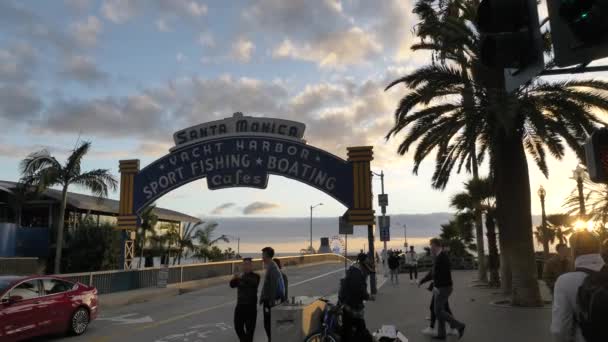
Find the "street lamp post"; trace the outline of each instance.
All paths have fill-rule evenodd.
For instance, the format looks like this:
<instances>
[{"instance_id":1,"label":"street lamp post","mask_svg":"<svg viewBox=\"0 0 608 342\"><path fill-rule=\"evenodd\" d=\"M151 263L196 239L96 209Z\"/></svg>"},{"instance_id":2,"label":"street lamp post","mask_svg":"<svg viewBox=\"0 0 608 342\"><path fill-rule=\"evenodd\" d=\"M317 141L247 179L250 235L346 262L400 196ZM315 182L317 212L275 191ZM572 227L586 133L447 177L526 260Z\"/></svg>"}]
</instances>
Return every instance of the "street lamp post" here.
<instances>
[{"instance_id":1,"label":"street lamp post","mask_svg":"<svg viewBox=\"0 0 608 342\"><path fill-rule=\"evenodd\" d=\"M224 234L225 237L232 239L236 239L237 241L237 248L236 255L239 256L240 256L240 237L238 236L228 235Z\"/></svg>"},{"instance_id":2,"label":"street lamp post","mask_svg":"<svg viewBox=\"0 0 608 342\"><path fill-rule=\"evenodd\" d=\"M584 220L584 218L586 214L585 202L583 188L583 183L585 175L585 170L581 165L577 165L576 169L573 172L573 177L577 182L578 191L579 199L579 207L580 209L579 220Z\"/></svg>"},{"instance_id":3,"label":"street lamp post","mask_svg":"<svg viewBox=\"0 0 608 342\"><path fill-rule=\"evenodd\" d=\"M318 203L318 204L310 206L310 242L309 249L310 253L313 253L312 238L312 231L313 223L312 225L313 215L313 209L319 206L323 205L323 203Z\"/></svg>"},{"instance_id":4,"label":"street lamp post","mask_svg":"<svg viewBox=\"0 0 608 342\"><path fill-rule=\"evenodd\" d=\"M542 218L542 235L543 251L545 262L549 257L549 249L548 232L546 222L545 201L546 195L546 191L543 186L540 186L538 193L541 202Z\"/></svg>"}]
</instances>

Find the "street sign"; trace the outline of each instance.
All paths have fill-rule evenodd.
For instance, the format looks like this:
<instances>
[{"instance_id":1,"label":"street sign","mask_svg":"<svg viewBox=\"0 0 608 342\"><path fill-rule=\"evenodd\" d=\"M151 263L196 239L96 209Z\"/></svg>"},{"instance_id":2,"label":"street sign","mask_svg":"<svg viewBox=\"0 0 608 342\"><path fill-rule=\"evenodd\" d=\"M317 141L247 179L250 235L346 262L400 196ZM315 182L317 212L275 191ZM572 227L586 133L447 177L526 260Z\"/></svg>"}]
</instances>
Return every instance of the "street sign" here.
<instances>
[{"instance_id":1,"label":"street sign","mask_svg":"<svg viewBox=\"0 0 608 342\"><path fill-rule=\"evenodd\" d=\"M160 288L166 288L167 286L169 275L169 269L168 264L163 264L165 265L161 265L161 267L158 273L157 283L157 287Z\"/></svg>"},{"instance_id":2,"label":"street sign","mask_svg":"<svg viewBox=\"0 0 608 342\"><path fill-rule=\"evenodd\" d=\"M390 216L378 216L378 222L380 237L380 241L390 241Z\"/></svg>"},{"instance_id":3,"label":"street sign","mask_svg":"<svg viewBox=\"0 0 608 342\"><path fill-rule=\"evenodd\" d=\"M349 223L348 224L348 220L345 216L341 216L340 218L339 216L339 234L342 235L352 235L354 232L353 225Z\"/></svg>"},{"instance_id":4,"label":"street sign","mask_svg":"<svg viewBox=\"0 0 608 342\"><path fill-rule=\"evenodd\" d=\"M378 197L378 202L380 207L384 207L389 205L388 198L388 194L379 194Z\"/></svg>"}]
</instances>

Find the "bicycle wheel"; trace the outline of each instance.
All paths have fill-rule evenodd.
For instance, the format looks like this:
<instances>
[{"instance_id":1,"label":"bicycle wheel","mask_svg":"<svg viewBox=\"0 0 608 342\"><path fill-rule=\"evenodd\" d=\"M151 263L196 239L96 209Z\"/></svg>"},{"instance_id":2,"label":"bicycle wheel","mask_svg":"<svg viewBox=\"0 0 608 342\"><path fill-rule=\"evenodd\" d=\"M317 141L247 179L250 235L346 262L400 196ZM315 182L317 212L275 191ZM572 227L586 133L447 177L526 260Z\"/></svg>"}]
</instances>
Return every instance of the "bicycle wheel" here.
<instances>
[{"instance_id":1,"label":"bicycle wheel","mask_svg":"<svg viewBox=\"0 0 608 342\"><path fill-rule=\"evenodd\" d=\"M323 333L319 332L313 334L306 338L305 342L337 342L340 340L332 334L331 334L324 336L323 337Z\"/></svg>"}]
</instances>

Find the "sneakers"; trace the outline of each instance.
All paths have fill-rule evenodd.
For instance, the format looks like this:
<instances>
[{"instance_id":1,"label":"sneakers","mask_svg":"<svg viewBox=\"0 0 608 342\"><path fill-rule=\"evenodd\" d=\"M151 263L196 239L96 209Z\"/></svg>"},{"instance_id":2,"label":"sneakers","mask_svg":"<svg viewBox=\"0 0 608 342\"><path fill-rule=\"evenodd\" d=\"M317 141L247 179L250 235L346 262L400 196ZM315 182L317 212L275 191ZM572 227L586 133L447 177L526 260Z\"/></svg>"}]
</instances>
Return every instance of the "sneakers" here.
<instances>
[{"instance_id":1,"label":"sneakers","mask_svg":"<svg viewBox=\"0 0 608 342\"><path fill-rule=\"evenodd\" d=\"M446 329L447 331L447 335L458 336L459 336L459 332L458 329Z\"/></svg>"},{"instance_id":2,"label":"sneakers","mask_svg":"<svg viewBox=\"0 0 608 342\"><path fill-rule=\"evenodd\" d=\"M426 335L431 336L437 335L437 329L432 328L430 327L426 327L423 331L422 329L422 334Z\"/></svg>"}]
</instances>

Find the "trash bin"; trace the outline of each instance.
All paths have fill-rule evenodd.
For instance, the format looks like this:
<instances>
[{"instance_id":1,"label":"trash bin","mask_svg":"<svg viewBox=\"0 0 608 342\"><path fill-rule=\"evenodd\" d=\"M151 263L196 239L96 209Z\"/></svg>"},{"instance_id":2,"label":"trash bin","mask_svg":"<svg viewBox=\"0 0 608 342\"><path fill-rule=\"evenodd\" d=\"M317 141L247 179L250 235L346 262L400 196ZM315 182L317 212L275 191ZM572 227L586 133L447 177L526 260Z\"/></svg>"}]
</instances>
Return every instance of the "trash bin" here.
<instances>
[{"instance_id":1,"label":"trash bin","mask_svg":"<svg viewBox=\"0 0 608 342\"><path fill-rule=\"evenodd\" d=\"M271 311L271 335L273 340L278 341L303 341L307 336L321 329L322 315L326 305L325 302L316 299L316 297L292 297L289 302L272 308Z\"/></svg>"}]
</instances>

